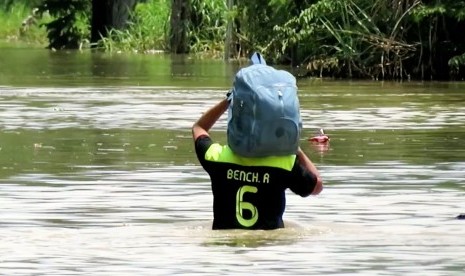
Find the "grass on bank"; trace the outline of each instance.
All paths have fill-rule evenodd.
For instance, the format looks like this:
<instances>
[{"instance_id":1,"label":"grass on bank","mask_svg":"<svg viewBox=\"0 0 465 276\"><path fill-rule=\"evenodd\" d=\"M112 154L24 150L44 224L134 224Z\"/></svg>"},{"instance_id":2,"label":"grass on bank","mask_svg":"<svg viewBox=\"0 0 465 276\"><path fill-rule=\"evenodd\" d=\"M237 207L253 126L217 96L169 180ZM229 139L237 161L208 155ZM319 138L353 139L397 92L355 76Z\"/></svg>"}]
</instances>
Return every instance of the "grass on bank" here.
<instances>
[{"instance_id":1,"label":"grass on bank","mask_svg":"<svg viewBox=\"0 0 465 276\"><path fill-rule=\"evenodd\" d=\"M108 52L122 52L157 53L169 49L169 36L171 5L171 0L148 0L142 3L138 3L134 11L131 16L129 27L125 30L112 30L107 38L103 38L99 46L103 48ZM190 25L188 29L189 47L189 52L197 56L215 58L222 58L224 49L224 39L226 31L227 16L228 16L226 4L223 0L210 0L208 1L192 0L193 9L192 13L196 14L196 26Z\"/></svg>"},{"instance_id":2,"label":"grass on bank","mask_svg":"<svg viewBox=\"0 0 465 276\"><path fill-rule=\"evenodd\" d=\"M0 40L3 44L18 45L24 45L36 47L45 47L48 42L45 28L39 26L43 21L43 20L34 15L32 9L22 4L13 4L8 10L0 9Z\"/></svg>"}]
</instances>

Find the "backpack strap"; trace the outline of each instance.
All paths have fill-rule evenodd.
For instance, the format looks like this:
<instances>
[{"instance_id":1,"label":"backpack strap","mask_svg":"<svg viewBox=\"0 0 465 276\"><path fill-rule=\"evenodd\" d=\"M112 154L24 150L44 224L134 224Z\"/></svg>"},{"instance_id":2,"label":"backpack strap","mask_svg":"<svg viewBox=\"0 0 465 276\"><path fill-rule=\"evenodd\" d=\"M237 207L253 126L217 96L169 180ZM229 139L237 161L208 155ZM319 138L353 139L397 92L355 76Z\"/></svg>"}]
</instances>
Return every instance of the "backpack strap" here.
<instances>
[{"instance_id":1,"label":"backpack strap","mask_svg":"<svg viewBox=\"0 0 465 276\"><path fill-rule=\"evenodd\" d=\"M261 55L260 53L254 52L254 53L251 57L251 64L259 64L266 65L266 61L265 60Z\"/></svg>"}]
</instances>

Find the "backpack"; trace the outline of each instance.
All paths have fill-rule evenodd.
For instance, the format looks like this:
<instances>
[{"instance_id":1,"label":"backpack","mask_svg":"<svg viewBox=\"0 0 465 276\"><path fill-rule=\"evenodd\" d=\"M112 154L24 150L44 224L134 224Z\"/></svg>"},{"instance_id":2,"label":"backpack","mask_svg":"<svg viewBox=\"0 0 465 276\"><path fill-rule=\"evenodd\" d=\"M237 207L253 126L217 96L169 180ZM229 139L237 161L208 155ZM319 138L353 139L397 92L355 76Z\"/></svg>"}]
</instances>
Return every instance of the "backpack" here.
<instances>
[{"instance_id":1,"label":"backpack","mask_svg":"<svg viewBox=\"0 0 465 276\"><path fill-rule=\"evenodd\" d=\"M246 157L254 157L277 156L296 154L299 144L300 133L302 126L300 115L299 102L297 95L296 78L287 71L279 70L267 65L257 52L252 58L253 64L240 70L236 75L230 97L230 104L228 110L227 137L229 147L238 155Z\"/></svg>"}]
</instances>

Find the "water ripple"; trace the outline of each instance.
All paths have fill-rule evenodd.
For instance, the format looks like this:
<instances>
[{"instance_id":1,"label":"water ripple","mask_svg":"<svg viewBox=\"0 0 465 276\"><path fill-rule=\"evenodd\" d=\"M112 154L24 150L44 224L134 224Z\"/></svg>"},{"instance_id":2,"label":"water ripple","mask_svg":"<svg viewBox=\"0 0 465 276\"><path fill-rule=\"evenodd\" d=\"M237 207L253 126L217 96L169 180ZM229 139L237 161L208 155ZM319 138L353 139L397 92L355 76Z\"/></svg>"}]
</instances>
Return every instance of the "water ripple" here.
<instances>
[{"instance_id":1,"label":"water ripple","mask_svg":"<svg viewBox=\"0 0 465 276\"><path fill-rule=\"evenodd\" d=\"M4 130L12 130L20 128L29 129L55 129L75 127L80 128L99 128L103 129L114 128L145 129L153 128L164 129L185 129L190 127L192 123L207 107L212 105L224 96L224 90L195 90L175 89L167 87L148 87L136 88L132 87L114 88L62 88L58 89L46 88L25 88L21 89L2 87L0 91L2 103L0 107L0 124ZM386 107L363 107L343 110L329 104L302 108L302 118L304 122L304 126L313 128L321 126L335 130L342 129L360 130L385 129L434 129L446 127L461 127L465 118L465 107L460 106L440 105L426 106L405 102L403 107L396 106ZM385 95L375 95L369 97L382 99ZM224 117L219 126L224 128ZM353 102L357 95L351 95ZM358 95L361 99L367 95Z\"/></svg>"}]
</instances>

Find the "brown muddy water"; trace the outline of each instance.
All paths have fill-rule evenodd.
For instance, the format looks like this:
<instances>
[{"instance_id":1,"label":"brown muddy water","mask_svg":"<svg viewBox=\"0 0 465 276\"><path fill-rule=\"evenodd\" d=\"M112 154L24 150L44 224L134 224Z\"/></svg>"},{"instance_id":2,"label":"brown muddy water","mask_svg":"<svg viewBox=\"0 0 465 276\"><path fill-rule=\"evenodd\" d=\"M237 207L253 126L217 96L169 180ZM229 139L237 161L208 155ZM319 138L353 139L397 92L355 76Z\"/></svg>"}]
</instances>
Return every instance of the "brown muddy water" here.
<instances>
[{"instance_id":1,"label":"brown muddy water","mask_svg":"<svg viewBox=\"0 0 465 276\"><path fill-rule=\"evenodd\" d=\"M456 220L456 216L465 212L465 83L455 83L298 80L304 127L301 145L320 169L325 185L324 191L317 197L304 198L288 193L285 218L288 228L274 231L210 231L212 215L209 178L196 161L189 128L203 111L224 97L239 66L218 61L189 59L184 57L107 55L73 52L55 53L42 50L18 49L0 49L0 275L7 275L378 275L461 275L465 273L465 220ZM307 140L318 128L323 128L332 139L327 147L310 144ZM214 128L213 138L225 143L225 115Z\"/></svg>"}]
</instances>

